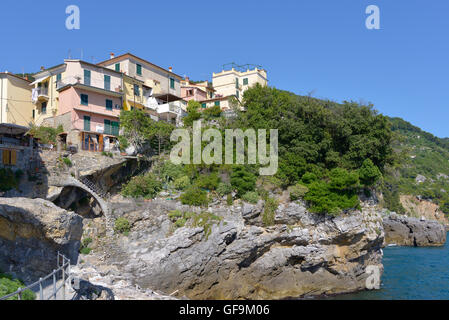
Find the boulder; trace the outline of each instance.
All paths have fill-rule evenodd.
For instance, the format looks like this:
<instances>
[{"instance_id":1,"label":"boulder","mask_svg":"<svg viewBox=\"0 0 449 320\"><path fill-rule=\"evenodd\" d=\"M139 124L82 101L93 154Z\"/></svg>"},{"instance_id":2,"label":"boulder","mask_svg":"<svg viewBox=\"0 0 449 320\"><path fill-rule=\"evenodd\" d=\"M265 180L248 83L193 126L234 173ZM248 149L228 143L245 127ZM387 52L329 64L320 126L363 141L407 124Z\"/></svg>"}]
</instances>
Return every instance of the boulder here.
<instances>
[{"instance_id":1,"label":"boulder","mask_svg":"<svg viewBox=\"0 0 449 320\"><path fill-rule=\"evenodd\" d=\"M78 215L60 208L48 201L41 199L15 198L0 198L0 269L5 272L11 272L16 274L26 281L45 275L57 268L57 252L60 252L70 259L72 263L76 263L82 234L82 218Z\"/></svg>"},{"instance_id":2,"label":"boulder","mask_svg":"<svg viewBox=\"0 0 449 320\"><path fill-rule=\"evenodd\" d=\"M446 241L446 231L443 225L436 221L413 218L401 215L392 214L383 218L383 223L385 234L385 245L394 244L402 246L413 246L417 247L426 246L443 246Z\"/></svg>"}]
</instances>

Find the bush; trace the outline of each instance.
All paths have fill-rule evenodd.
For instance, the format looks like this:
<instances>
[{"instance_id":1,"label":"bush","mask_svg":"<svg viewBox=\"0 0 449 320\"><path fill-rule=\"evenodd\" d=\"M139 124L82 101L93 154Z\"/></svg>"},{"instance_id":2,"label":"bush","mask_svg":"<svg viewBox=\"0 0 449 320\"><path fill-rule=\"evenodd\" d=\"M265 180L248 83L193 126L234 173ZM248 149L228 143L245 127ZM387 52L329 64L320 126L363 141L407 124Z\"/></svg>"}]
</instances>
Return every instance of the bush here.
<instances>
[{"instance_id":1,"label":"bush","mask_svg":"<svg viewBox=\"0 0 449 320\"><path fill-rule=\"evenodd\" d=\"M228 206L234 205L233 204L233 198L231 194L228 194L226 200Z\"/></svg>"},{"instance_id":2,"label":"bush","mask_svg":"<svg viewBox=\"0 0 449 320\"><path fill-rule=\"evenodd\" d=\"M295 201L300 199L304 197L305 195L309 190L307 187L301 184L298 184L289 188L290 195L290 199L291 201Z\"/></svg>"},{"instance_id":3,"label":"bush","mask_svg":"<svg viewBox=\"0 0 449 320\"><path fill-rule=\"evenodd\" d=\"M162 183L158 180L156 178L153 174L150 173L145 175L133 177L127 184L122 187L122 195L126 197L132 197L134 198L143 197L147 199L151 199L155 197L162 189Z\"/></svg>"},{"instance_id":4,"label":"bush","mask_svg":"<svg viewBox=\"0 0 449 320\"><path fill-rule=\"evenodd\" d=\"M220 107L219 106L215 106L210 108L205 109L202 113L202 117L206 120L210 120L214 118L218 118L220 117L222 112Z\"/></svg>"},{"instance_id":5,"label":"bush","mask_svg":"<svg viewBox=\"0 0 449 320\"><path fill-rule=\"evenodd\" d=\"M170 161L166 161L162 166L160 170L160 177L161 177L163 181L174 181L184 176L185 175L183 167L180 165L176 165L174 164Z\"/></svg>"},{"instance_id":6,"label":"bush","mask_svg":"<svg viewBox=\"0 0 449 320\"><path fill-rule=\"evenodd\" d=\"M277 209L279 204L277 200L273 198L269 197L266 201L262 218L263 223L266 227L274 225L274 221L275 213Z\"/></svg>"},{"instance_id":7,"label":"bush","mask_svg":"<svg viewBox=\"0 0 449 320\"><path fill-rule=\"evenodd\" d=\"M108 157L113 158L113 154L111 152L107 152L103 151L102 154L104 156Z\"/></svg>"},{"instance_id":8,"label":"bush","mask_svg":"<svg viewBox=\"0 0 449 320\"><path fill-rule=\"evenodd\" d=\"M184 177L179 178L174 181L174 187L178 190L184 190L190 186L190 180L188 176L182 176Z\"/></svg>"},{"instance_id":9,"label":"bush","mask_svg":"<svg viewBox=\"0 0 449 320\"><path fill-rule=\"evenodd\" d=\"M363 163L361 168L359 170L359 175L360 181L363 185L367 186L371 186L375 184L381 177L382 175L380 171L377 166L376 167L370 159L366 159Z\"/></svg>"},{"instance_id":10,"label":"bush","mask_svg":"<svg viewBox=\"0 0 449 320\"><path fill-rule=\"evenodd\" d=\"M196 181L195 184L198 188L206 189L207 190L216 190L220 182L220 178L217 173L212 173L210 174L204 174L199 176Z\"/></svg>"},{"instance_id":11,"label":"bush","mask_svg":"<svg viewBox=\"0 0 449 320\"><path fill-rule=\"evenodd\" d=\"M0 273L0 297L2 297L12 293L16 291L20 288L24 288L26 286L22 281L18 279L14 279L11 275L7 274ZM25 290L22 294L21 299L24 300L34 300L37 298L36 297L35 293L30 290ZM7 299L10 300L18 300L18 296L17 295Z\"/></svg>"},{"instance_id":12,"label":"bush","mask_svg":"<svg viewBox=\"0 0 449 320\"><path fill-rule=\"evenodd\" d=\"M57 140L57 136L64 131L64 130L61 124L57 129L51 127L37 126L33 126L28 133L36 139L38 139L41 144L56 144Z\"/></svg>"},{"instance_id":13,"label":"bush","mask_svg":"<svg viewBox=\"0 0 449 320\"><path fill-rule=\"evenodd\" d=\"M208 193L195 186L193 186L188 188L184 194L182 194L180 198L183 205L184 204L194 206L207 206L208 204Z\"/></svg>"},{"instance_id":14,"label":"bush","mask_svg":"<svg viewBox=\"0 0 449 320\"><path fill-rule=\"evenodd\" d=\"M231 185L236 189L239 196L243 196L247 192L255 190L257 177L245 167L239 166L234 168L231 177Z\"/></svg>"},{"instance_id":15,"label":"bush","mask_svg":"<svg viewBox=\"0 0 449 320\"><path fill-rule=\"evenodd\" d=\"M220 196L224 196L232 193L233 189L231 185L227 183L219 183L219 184L216 190L217 192Z\"/></svg>"},{"instance_id":16,"label":"bush","mask_svg":"<svg viewBox=\"0 0 449 320\"><path fill-rule=\"evenodd\" d=\"M115 220L115 224L114 229L116 232L128 235L129 232L131 228L129 222L126 218L120 217Z\"/></svg>"},{"instance_id":17,"label":"bush","mask_svg":"<svg viewBox=\"0 0 449 320\"><path fill-rule=\"evenodd\" d=\"M80 251L81 254L86 255L91 254L89 253L93 250L92 249L88 247L83 247L85 248L81 248Z\"/></svg>"},{"instance_id":18,"label":"bush","mask_svg":"<svg viewBox=\"0 0 449 320\"><path fill-rule=\"evenodd\" d=\"M3 168L0 168L0 191L5 192L14 188L18 188L18 180L16 176L12 170L8 168L7 169Z\"/></svg>"},{"instance_id":19,"label":"bush","mask_svg":"<svg viewBox=\"0 0 449 320\"><path fill-rule=\"evenodd\" d=\"M256 204L258 202L259 198L259 196L257 192L256 192L250 191L252 192L247 192L246 194L242 196L242 200L246 202Z\"/></svg>"},{"instance_id":20,"label":"bush","mask_svg":"<svg viewBox=\"0 0 449 320\"><path fill-rule=\"evenodd\" d=\"M62 162L69 167L73 166L72 165L72 163L70 159L68 158L62 158Z\"/></svg>"}]
</instances>

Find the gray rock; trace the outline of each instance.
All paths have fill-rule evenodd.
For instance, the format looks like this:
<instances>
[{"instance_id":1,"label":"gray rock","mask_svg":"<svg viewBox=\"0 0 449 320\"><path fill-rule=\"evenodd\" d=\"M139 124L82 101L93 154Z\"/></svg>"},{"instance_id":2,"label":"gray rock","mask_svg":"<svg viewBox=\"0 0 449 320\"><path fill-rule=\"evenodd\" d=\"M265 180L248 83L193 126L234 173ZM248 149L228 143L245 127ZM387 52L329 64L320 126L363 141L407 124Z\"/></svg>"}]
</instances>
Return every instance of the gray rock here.
<instances>
[{"instance_id":1,"label":"gray rock","mask_svg":"<svg viewBox=\"0 0 449 320\"><path fill-rule=\"evenodd\" d=\"M385 232L385 244L393 244L405 246L443 246L446 241L446 232L445 227L436 221L419 219L395 214L388 216L383 219L383 223Z\"/></svg>"}]
</instances>

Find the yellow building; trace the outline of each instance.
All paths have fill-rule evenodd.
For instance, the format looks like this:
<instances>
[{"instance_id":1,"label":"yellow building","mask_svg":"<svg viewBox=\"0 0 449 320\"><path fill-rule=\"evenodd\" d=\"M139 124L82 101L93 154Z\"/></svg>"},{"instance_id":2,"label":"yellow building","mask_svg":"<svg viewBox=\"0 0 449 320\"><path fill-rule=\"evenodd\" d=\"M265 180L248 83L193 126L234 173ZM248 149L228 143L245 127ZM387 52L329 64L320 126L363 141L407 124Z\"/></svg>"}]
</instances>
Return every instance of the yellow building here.
<instances>
[{"instance_id":1,"label":"yellow building","mask_svg":"<svg viewBox=\"0 0 449 320\"><path fill-rule=\"evenodd\" d=\"M66 68L66 64L62 64L48 69L41 68L41 71L35 74L34 76L36 80L30 85L32 89L31 99L34 105L34 123L37 125L41 125L44 120L54 117L57 114L59 102L59 94L58 89L61 84L61 80L63 79Z\"/></svg>"},{"instance_id":2,"label":"yellow building","mask_svg":"<svg viewBox=\"0 0 449 320\"><path fill-rule=\"evenodd\" d=\"M215 90L215 95L219 97L235 96L240 100L244 92L251 87L258 83L263 86L268 86L267 71L259 67L254 67L252 70L250 65L244 66L240 66L234 65L231 70L224 70L219 73L213 73L212 81L213 87Z\"/></svg>"},{"instance_id":3,"label":"yellow building","mask_svg":"<svg viewBox=\"0 0 449 320\"><path fill-rule=\"evenodd\" d=\"M32 123L33 117L33 111L34 107L31 101L31 92L30 81L10 73L0 73L0 123L9 123L28 127Z\"/></svg>"},{"instance_id":4,"label":"yellow building","mask_svg":"<svg viewBox=\"0 0 449 320\"><path fill-rule=\"evenodd\" d=\"M123 108L124 110L129 111L136 108L141 110L145 110L147 105L148 101L152 94L152 88L146 86L144 82L126 75L123 75L124 91L125 99L124 97Z\"/></svg>"}]
</instances>

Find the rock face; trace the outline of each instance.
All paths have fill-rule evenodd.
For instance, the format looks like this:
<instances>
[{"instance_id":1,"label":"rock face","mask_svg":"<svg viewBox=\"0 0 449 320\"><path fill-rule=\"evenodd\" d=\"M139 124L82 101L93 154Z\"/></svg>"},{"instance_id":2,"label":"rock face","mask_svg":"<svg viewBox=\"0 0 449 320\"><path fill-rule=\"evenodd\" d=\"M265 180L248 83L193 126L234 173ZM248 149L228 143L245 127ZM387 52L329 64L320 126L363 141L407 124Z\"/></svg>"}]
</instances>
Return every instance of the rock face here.
<instances>
[{"instance_id":1,"label":"rock face","mask_svg":"<svg viewBox=\"0 0 449 320\"><path fill-rule=\"evenodd\" d=\"M383 222L385 233L385 244L394 244L402 246L441 246L445 244L446 238L446 232L445 227L436 221L417 219L395 214L384 217Z\"/></svg>"},{"instance_id":2,"label":"rock face","mask_svg":"<svg viewBox=\"0 0 449 320\"><path fill-rule=\"evenodd\" d=\"M57 251L61 252L74 263L76 263L82 234L82 218L77 214L64 210L45 200L39 199L17 198L0 198L0 268L5 272L15 273L26 281L32 280L49 273L57 267Z\"/></svg>"},{"instance_id":3,"label":"rock face","mask_svg":"<svg viewBox=\"0 0 449 320\"><path fill-rule=\"evenodd\" d=\"M370 265L378 268L381 274L383 270L381 246L383 242L382 218L374 206L365 208L361 211L335 218L309 213L302 203L288 203L279 207L275 216L275 226L263 227L260 222L264 204L209 208L208 210L223 218L221 222L212 225L210 234L205 234L204 228L184 227L175 230L167 215L170 210L177 209L183 211L200 210L186 207L175 202L155 201L137 205L120 205L112 210L118 216L124 215L134 226L129 236L117 236L103 239L94 249L94 255L106 274L115 273L121 278L130 280L141 288L150 288L181 297L185 296L192 299L270 299L350 292L365 289L368 276L366 269Z\"/></svg>"}]
</instances>

